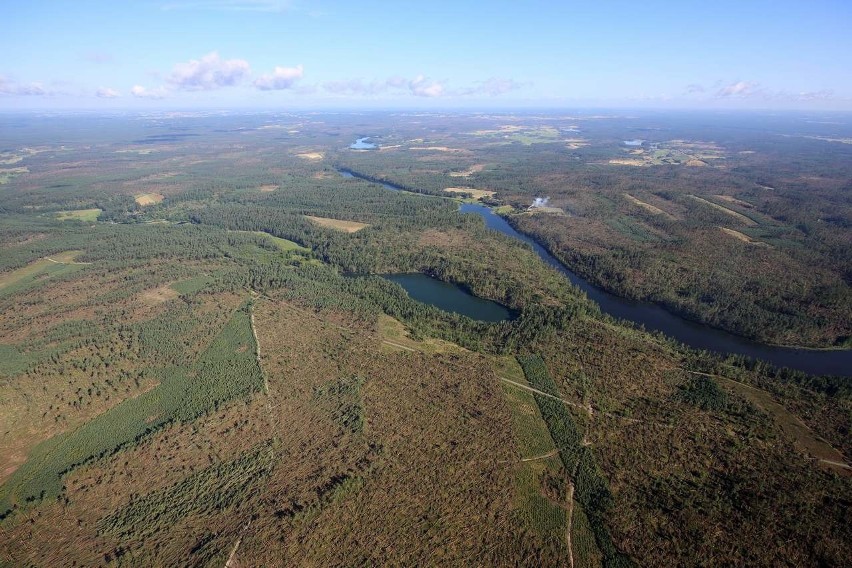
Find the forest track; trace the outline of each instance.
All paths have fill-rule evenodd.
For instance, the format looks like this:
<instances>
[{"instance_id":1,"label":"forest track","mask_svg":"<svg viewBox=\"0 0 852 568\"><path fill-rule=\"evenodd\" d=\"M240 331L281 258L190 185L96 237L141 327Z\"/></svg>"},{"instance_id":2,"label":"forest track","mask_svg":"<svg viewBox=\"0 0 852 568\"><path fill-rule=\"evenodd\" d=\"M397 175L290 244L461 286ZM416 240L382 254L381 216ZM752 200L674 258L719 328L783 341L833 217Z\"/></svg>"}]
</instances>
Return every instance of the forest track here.
<instances>
[{"instance_id":1,"label":"forest track","mask_svg":"<svg viewBox=\"0 0 852 568\"><path fill-rule=\"evenodd\" d=\"M88 262L81 262L69 261L67 262L63 261L59 261L47 256L44 259L56 264L75 265L90 265L94 263Z\"/></svg>"},{"instance_id":2,"label":"forest track","mask_svg":"<svg viewBox=\"0 0 852 568\"><path fill-rule=\"evenodd\" d=\"M568 551L568 565L570 568L574 568L574 557L571 537L573 517L574 499L573 500L574 490L574 486L573 482L569 480L568 485L566 513L566 533L565 538Z\"/></svg>"},{"instance_id":3,"label":"forest track","mask_svg":"<svg viewBox=\"0 0 852 568\"><path fill-rule=\"evenodd\" d=\"M561 451L557 448L552 450L551 451L541 455L525 458L523 458L519 461L523 462L538 461L536 460L546 459L557 455Z\"/></svg>"},{"instance_id":4,"label":"forest track","mask_svg":"<svg viewBox=\"0 0 852 568\"><path fill-rule=\"evenodd\" d=\"M414 352L420 352L420 351L414 348L410 347L397 343L393 342L389 340L382 340L382 343L409 351Z\"/></svg>"}]
</instances>

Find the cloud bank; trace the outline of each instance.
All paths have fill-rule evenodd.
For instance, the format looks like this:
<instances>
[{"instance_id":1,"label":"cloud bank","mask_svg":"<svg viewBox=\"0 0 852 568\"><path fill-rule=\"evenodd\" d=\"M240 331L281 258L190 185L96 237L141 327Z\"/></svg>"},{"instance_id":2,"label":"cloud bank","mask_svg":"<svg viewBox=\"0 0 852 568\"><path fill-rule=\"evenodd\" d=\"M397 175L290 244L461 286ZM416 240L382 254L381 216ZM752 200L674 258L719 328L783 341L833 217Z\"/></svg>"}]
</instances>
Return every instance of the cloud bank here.
<instances>
[{"instance_id":1,"label":"cloud bank","mask_svg":"<svg viewBox=\"0 0 852 568\"><path fill-rule=\"evenodd\" d=\"M254 86L260 90L282 90L291 88L296 82L303 77L303 66L299 65L295 67L286 67L276 66L271 74L264 74L254 81Z\"/></svg>"},{"instance_id":2,"label":"cloud bank","mask_svg":"<svg viewBox=\"0 0 852 568\"><path fill-rule=\"evenodd\" d=\"M175 65L172 73L167 79L168 83L178 89L191 91L212 90L218 88L236 85L250 74L250 67L247 61L240 59L234 59L226 60L221 58L218 53L214 51L197 60L193 60Z\"/></svg>"},{"instance_id":3,"label":"cloud bank","mask_svg":"<svg viewBox=\"0 0 852 568\"><path fill-rule=\"evenodd\" d=\"M156 89L148 89L140 85L136 85L131 88L131 95L138 98L151 99L163 99L167 94L167 90L161 87Z\"/></svg>"},{"instance_id":4,"label":"cloud bank","mask_svg":"<svg viewBox=\"0 0 852 568\"><path fill-rule=\"evenodd\" d=\"M120 97L120 93L116 90L111 88L101 87L95 93L96 97L101 98L105 98L109 99L116 98Z\"/></svg>"}]
</instances>

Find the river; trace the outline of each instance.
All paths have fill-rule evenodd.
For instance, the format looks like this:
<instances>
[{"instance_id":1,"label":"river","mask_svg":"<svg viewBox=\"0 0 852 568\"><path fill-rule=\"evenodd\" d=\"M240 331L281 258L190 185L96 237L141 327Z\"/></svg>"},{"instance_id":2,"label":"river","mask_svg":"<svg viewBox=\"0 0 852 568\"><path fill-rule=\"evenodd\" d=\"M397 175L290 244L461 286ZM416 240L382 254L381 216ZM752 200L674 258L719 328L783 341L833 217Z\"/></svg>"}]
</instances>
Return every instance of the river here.
<instances>
[{"instance_id":1,"label":"river","mask_svg":"<svg viewBox=\"0 0 852 568\"><path fill-rule=\"evenodd\" d=\"M852 350L820 350L773 346L759 343L718 329L682 318L653 303L631 300L611 294L581 278L565 266L534 239L518 232L503 218L484 205L466 203L461 205L460 214L476 214L483 218L487 227L528 244L543 261L561 273L599 305L602 311L616 318L630 321L650 331L659 331L691 347L723 354L735 354L763 360L779 367L786 367L812 374L847 376L852 375ZM370 180L352 171L340 171L343 176ZM397 190L401 188L388 183L380 183L386 189Z\"/></svg>"}]
</instances>

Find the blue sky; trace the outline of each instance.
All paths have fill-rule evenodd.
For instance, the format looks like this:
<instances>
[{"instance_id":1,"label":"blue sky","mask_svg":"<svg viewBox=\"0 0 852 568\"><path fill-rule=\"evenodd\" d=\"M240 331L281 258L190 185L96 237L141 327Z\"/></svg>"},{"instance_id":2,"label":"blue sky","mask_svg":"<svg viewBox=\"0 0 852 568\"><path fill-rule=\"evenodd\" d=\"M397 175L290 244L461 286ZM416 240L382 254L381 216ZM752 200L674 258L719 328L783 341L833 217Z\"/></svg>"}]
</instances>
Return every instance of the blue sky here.
<instances>
[{"instance_id":1,"label":"blue sky","mask_svg":"<svg viewBox=\"0 0 852 568\"><path fill-rule=\"evenodd\" d=\"M547 107L752 108L852 110L852 1L619 1L469 1L151 0L142 2L54 1L6 2L0 48L0 109L241 108L486 108Z\"/></svg>"}]
</instances>

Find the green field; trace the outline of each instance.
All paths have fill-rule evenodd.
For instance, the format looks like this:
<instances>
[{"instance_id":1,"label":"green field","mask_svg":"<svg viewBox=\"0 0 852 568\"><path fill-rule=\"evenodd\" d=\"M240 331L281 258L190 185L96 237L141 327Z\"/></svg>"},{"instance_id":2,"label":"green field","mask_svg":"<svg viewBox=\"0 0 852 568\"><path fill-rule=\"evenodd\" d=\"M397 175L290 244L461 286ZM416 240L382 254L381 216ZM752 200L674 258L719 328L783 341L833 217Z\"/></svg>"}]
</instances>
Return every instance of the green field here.
<instances>
[{"instance_id":1,"label":"green field","mask_svg":"<svg viewBox=\"0 0 852 568\"><path fill-rule=\"evenodd\" d=\"M91 209L72 210L66 211L60 211L56 213L56 218L59 220L77 220L85 222L96 222L103 210L96 208Z\"/></svg>"}]
</instances>

